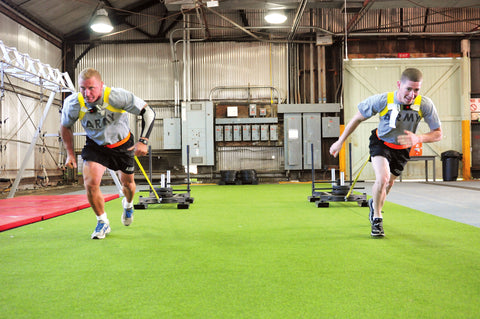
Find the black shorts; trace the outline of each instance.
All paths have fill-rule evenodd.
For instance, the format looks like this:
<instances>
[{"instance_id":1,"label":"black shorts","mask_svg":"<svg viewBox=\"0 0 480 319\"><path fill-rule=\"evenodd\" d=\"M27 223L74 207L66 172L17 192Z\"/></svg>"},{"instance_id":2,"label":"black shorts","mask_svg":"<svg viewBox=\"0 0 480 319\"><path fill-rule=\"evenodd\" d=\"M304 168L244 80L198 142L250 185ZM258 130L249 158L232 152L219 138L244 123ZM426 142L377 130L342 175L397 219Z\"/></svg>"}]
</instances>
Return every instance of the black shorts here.
<instances>
[{"instance_id":1,"label":"black shorts","mask_svg":"<svg viewBox=\"0 0 480 319\"><path fill-rule=\"evenodd\" d=\"M135 145L133 134L131 134L129 139L126 143L114 148L110 148L96 144L94 141L87 137L86 142L81 154L84 161L91 161L96 162L112 170L117 171L119 170L127 174L134 174L134 150L127 150Z\"/></svg>"},{"instance_id":2,"label":"black shorts","mask_svg":"<svg viewBox=\"0 0 480 319\"><path fill-rule=\"evenodd\" d=\"M391 173L396 176L400 176L405 166L410 158L409 153L411 148L403 149L395 149L391 148L384 144L384 142L378 138L377 133L376 134L377 129L374 129L370 137L370 142L369 146L371 158L375 156L382 156L386 158L389 163Z\"/></svg>"}]
</instances>

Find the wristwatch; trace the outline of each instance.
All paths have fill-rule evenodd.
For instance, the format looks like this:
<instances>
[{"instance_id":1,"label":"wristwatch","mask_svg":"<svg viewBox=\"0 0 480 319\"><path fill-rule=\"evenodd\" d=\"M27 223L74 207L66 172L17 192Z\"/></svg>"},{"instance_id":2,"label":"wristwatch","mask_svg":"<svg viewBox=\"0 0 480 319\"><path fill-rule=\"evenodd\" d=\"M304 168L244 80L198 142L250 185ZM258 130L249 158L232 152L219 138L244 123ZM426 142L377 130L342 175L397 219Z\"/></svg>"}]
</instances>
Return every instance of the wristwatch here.
<instances>
[{"instance_id":1,"label":"wristwatch","mask_svg":"<svg viewBox=\"0 0 480 319\"><path fill-rule=\"evenodd\" d=\"M139 141L140 142L146 145L148 145L148 140L144 139L145 138L140 138Z\"/></svg>"}]
</instances>

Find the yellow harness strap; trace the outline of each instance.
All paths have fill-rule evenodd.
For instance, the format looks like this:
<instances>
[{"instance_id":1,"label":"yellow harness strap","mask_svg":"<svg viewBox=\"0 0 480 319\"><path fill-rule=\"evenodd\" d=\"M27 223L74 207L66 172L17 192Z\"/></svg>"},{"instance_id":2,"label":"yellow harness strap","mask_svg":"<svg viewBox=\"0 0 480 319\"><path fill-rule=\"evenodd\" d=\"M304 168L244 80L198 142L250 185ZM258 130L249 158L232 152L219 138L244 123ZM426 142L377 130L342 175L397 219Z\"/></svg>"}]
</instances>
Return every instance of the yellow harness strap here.
<instances>
[{"instance_id":1,"label":"yellow harness strap","mask_svg":"<svg viewBox=\"0 0 480 319\"><path fill-rule=\"evenodd\" d=\"M387 96L387 104L383 110L379 112L379 115L382 116L386 115L391 108L389 108L389 105L393 105L394 103L394 92L389 92ZM415 99L413 104L411 105L411 109L413 109L417 111L421 118L422 117L423 117L420 107L422 97L420 96L422 95L418 95Z\"/></svg>"},{"instance_id":2,"label":"yellow harness strap","mask_svg":"<svg viewBox=\"0 0 480 319\"><path fill-rule=\"evenodd\" d=\"M414 106L415 108L415 109L418 113L421 118L423 118L423 115L421 109L420 110L421 100L422 99L421 95L419 95L415 98L414 102L411 107L413 109ZM418 111L417 109L418 107Z\"/></svg>"},{"instance_id":3,"label":"yellow harness strap","mask_svg":"<svg viewBox=\"0 0 480 319\"><path fill-rule=\"evenodd\" d=\"M103 99L105 104L107 104L106 110L107 109L113 112L123 113L127 111L119 109L118 109L114 107L109 104L109 96L111 92L111 88L109 87L105 87L104 93L104 97ZM88 110L86 106L85 101L81 93L79 91L78 96L78 100L81 107L80 108L79 115L79 119L82 120L85 114Z\"/></svg>"}]
</instances>

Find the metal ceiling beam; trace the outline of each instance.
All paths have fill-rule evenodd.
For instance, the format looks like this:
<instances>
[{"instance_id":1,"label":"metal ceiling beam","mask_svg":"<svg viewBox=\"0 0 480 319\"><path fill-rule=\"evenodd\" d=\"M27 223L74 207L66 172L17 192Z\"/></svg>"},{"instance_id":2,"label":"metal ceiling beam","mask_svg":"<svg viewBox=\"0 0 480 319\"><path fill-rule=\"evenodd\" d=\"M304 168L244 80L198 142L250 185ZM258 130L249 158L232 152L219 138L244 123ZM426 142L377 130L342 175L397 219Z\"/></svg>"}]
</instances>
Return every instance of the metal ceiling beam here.
<instances>
[{"instance_id":1,"label":"metal ceiling beam","mask_svg":"<svg viewBox=\"0 0 480 319\"><path fill-rule=\"evenodd\" d=\"M61 36L50 30L48 26L30 16L30 15L19 8L19 6L12 4L10 1L4 0L0 3L0 13L2 13L19 24L25 27L54 45L59 48L63 47L62 46Z\"/></svg>"},{"instance_id":2,"label":"metal ceiling beam","mask_svg":"<svg viewBox=\"0 0 480 319\"><path fill-rule=\"evenodd\" d=\"M249 22L247 17L246 12L244 9L242 9L238 11L241 19L244 26L247 27L249 26Z\"/></svg>"},{"instance_id":3,"label":"metal ceiling beam","mask_svg":"<svg viewBox=\"0 0 480 319\"><path fill-rule=\"evenodd\" d=\"M261 38L256 35L238 24L232 20L224 16L212 9L208 7L206 7L207 9L208 10L219 17L227 21L247 34L260 41L265 41L265 39Z\"/></svg>"},{"instance_id":4,"label":"metal ceiling beam","mask_svg":"<svg viewBox=\"0 0 480 319\"><path fill-rule=\"evenodd\" d=\"M355 14L355 15L349 22L347 26L347 33L350 33L351 31L358 23L368 11L371 7L375 1L376 0L365 0L362 5L362 7L359 12Z\"/></svg>"},{"instance_id":5,"label":"metal ceiling beam","mask_svg":"<svg viewBox=\"0 0 480 319\"><path fill-rule=\"evenodd\" d=\"M431 9L427 8L425 12L424 23L423 32L426 32L427 27L428 23L429 11Z\"/></svg>"}]
</instances>

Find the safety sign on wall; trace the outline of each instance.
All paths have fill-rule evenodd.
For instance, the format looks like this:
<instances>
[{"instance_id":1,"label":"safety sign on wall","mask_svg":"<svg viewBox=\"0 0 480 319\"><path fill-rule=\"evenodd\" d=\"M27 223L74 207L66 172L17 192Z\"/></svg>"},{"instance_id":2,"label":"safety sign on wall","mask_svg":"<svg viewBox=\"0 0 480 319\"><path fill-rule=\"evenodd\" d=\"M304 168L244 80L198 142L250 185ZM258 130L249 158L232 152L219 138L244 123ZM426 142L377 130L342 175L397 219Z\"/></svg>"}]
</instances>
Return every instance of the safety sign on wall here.
<instances>
[{"instance_id":1,"label":"safety sign on wall","mask_svg":"<svg viewBox=\"0 0 480 319\"><path fill-rule=\"evenodd\" d=\"M470 99L471 121L479 121L480 119L480 98L473 98L475 99Z\"/></svg>"}]
</instances>

